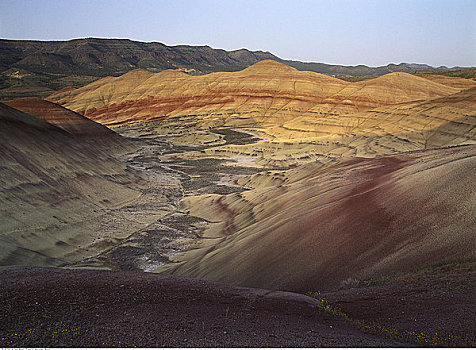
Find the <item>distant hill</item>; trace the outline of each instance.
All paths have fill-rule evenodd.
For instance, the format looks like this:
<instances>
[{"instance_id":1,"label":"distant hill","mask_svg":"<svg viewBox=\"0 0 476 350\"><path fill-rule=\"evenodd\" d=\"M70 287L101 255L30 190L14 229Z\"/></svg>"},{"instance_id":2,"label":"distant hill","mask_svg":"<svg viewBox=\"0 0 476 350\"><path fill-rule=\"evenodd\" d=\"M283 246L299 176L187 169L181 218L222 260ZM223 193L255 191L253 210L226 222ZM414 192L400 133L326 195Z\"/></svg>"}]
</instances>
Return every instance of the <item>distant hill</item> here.
<instances>
[{"instance_id":1,"label":"distant hill","mask_svg":"<svg viewBox=\"0 0 476 350\"><path fill-rule=\"evenodd\" d=\"M134 122L200 114L202 122L210 116L217 114L224 115L241 115L254 118L252 123L263 122L278 127L282 126L284 117L287 121L293 117L315 119L315 114L327 112L331 109L335 113L352 113L386 105L446 96L460 91L456 89L405 73L393 73L371 80L366 83L350 83L315 72L304 72L271 60L264 60L238 72L223 72L195 77L173 70L166 70L159 73L152 73L146 70L135 70L118 77L104 78L80 88L61 91L51 95L47 99L103 124L111 126Z\"/></svg>"},{"instance_id":2,"label":"distant hill","mask_svg":"<svg viewBox=\"0 0 476 350\"><path fill-rule=\"evenodd\" d=\"M344 66L319 63L284 60L268 52L243 50L227 51L206 46L189 46L185 45L169 46L156 42L145 43L124 39L107 39L87 38L67 41L42 41L0 40L0 100L8 100L27 96L44 97L67 86L83 86L101 77L110 76L118 76L134 69L141 68L154 72L158 72L167 69L178 69L190 74L198 75L218 71L238 71L262 60L268 59L280 62L300 70L312 71L338 77L367 76L377 76L393 72L415 73L420 72L441 72L450 69L446 67L435 68L427 65L400 63L374 68L363 65L353 66Z\"/></svg>"},{"instance_id":3,"label":"distant hill","mask_svg":"<svg viewBox=\"0 0 476 350\"><path fill-rule=\"evenodd\" d=\"M426 78L434 79L435 74L441 77L441 76L453 78L459 78L476 81L476 68L461 68L459 69L444 70L440 70L437 72L432 71L418 72L413 72L412 74ZM372 79L377 77L374 75L361 75L359 76L352 76L338 77L344 80L353 82L367 80ZM466 81L465 84L470 84L471 82Z\"/></svg>"},{"instance_id":4,"label":"distant hill","mask_svg":"<svg viewBox=\"0 0 476 350\"><path fill-rule=\"evenodd\" d=\"M441 75L451 77L456 77L469 79L476 80L476 68L460 68L462 69L457 69L439 72L438 74ZM430 73L420 73L419 75L424 77L429 74L432 74Z\"/></svg>"}]
</instances>

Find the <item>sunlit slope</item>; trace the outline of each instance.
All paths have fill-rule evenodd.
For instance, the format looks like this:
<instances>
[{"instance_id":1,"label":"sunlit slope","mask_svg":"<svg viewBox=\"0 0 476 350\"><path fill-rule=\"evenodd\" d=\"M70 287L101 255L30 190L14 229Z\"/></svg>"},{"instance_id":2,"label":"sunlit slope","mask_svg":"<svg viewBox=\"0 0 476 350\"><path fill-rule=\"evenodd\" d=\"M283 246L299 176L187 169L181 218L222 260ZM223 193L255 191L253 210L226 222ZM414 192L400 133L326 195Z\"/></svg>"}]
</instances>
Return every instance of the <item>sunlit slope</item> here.
<instances>
[{"instance_id":1,"label":"sunlit slope","mask_svg":"<svg viewBox=\"0 0 476 350\"><path fill-rule=\"evenodd\" d=\"M106 127L87 118L77 113L67 109L57 104L47 101L35 98L24 98L11 101L4 103L9 106L55 125L80 138L84 142L93 142L96 146L105 148L113 153L121 153L130 152L138 148L129 141Z\"/></svg>"},{"instance_id":2,"label":"sunlit slope","mask_svg":"<svg viewBox=\"0 0 476 350\"><path fill-rule=\"evenodd\" d=\"M319 136L314 139L315 143L321 147L324 153L329 154L349 156L370 156L390 154L402 151L408 151L470 143L476 143L476 88L472 88L447 96L423 101L395 104L351 114L329 115L311 120L303 117L296 118L292 122L266 129L263 133L271 139L288 141L312 139L313 134Z\"/></svg>"},{"instance_id":3,"label":"sunlit slope","mask_svg":"<svg viewBox=\"0 0 476 350\"><path fill-rule=\"evenodd\" d=\"M127 170L125 165L97 147L56 126L0 103L0 265L62 265L96 255L143 225L146 219L134 218L131 214L119 212L121 208L139 199L141 193L133 188L133 184L141 179L138 175Z\"/></svg>"},{"instance_id":4,"label":"sunlit slope","mask_svg":"<svg viewBox=\"0 0 476 350\"><path fill-rule=\"evenodd\" d=\"M169 70L154 74L144 70L136 70L116 78L106 78L77 89L54 94L49 99L106 125L116 125L131 122L160 119L168 117L194 115L198 118L199 123L221 124L229 118L246 118L251 125L267 127L289 121L298 116L315 118L321 115L351 113L385 105L445 96L460 90L404 73L394 73L365 82L351 83L317 73L300 71L274 61L262 61L240 72L224 73L215 73L202 76L192 76L176 71Z\"/></svg>"},{"instance_id":5,"label":"sunlit slope","mask_svg":"<svg viewBox=\"0 0 476 350\"><path fill-rule=\"evenodd\" d=\"M347 114L324 115L312 118L298 116L289 122L265 128L243 128L267 139L254 144L242 145L216 145L193 157L246 157L249 163L264 166L293 166L325 158L347 156L374 157L412 151L476 143L476 87L447 96L423 101L404 103L375 108L366 111ZM158 133L180 134L176 141L195 143L201 139L207 141L203 136L204 129L197 130L197 122L195 117L164 119L157 128Z\"/></svg>"},{"instance_id":6,"label":"sunlit slope","mask_svg":"<svg viewBox=\"0 0 476 350\"><path fill-rule=\"evenodd\" d=\"M269 172L252 176L245 184L255 189L225 196L209 195L186 198L185 205L192 214L213 222L196 248L177 256L175 265L166 266L162 271L240 285L295 291L321 290L337 287L346 279L368 279L392 272L409 270L441 261L474 256L476 217L476 146L466 146L370 159L356 158L343 159L331 165L311 164L288 171L283 174Z\"/></svg>"},{"instance_id":7,"label":"sunlit slope","mask_svg":"<svg viewBox=\"0 0 476 350\"><path fill-rule=\"evenodd\" d=\"M217 145L205 151L205 156L233 157L238 155L248 157L250 165L265 166L286 166L299 164L330 156L360 156L371 157L444 146L474 143L474 133L476 102L476 88L467 89L457 88L405 73L393 73L370 80L352 83L313 72L303 72L273 61L263 61L239 72L210 74L203 76L192 76L176 71L153 73L143 70L136 70L116 78L108 77L81 88L62 92L50 96L50 100L86 115L92 119L109 126L156 120L155 133L174 135L176 143ZM264 140L254 145L220 145L219 140L210 133L213 129L223 127L237 128L261 136Z\"/></svg>"}]
</instances>

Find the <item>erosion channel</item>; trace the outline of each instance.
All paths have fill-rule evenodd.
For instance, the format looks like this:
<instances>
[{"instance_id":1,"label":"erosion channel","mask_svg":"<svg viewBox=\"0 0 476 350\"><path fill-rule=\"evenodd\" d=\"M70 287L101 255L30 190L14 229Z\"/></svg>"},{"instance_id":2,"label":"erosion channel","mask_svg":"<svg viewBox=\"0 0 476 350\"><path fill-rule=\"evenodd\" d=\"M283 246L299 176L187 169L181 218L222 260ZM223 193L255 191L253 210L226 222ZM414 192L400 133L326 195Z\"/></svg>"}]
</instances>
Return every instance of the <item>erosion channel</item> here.
<instances>
[{"instance_id":1,"label":"erosion channel","mask_svg":"<svg viewBox=\"0 0 476 350\"><path fill-rule=\"evenodd\" d=\"M241 166L238 160L232 158L202 157L198 159L193 156L218 143L202 144L181 144L174 141L174 135L158 134L156 121L123 126L114 130L142 147L138 152L123 156L123 160L132 168L142 173L150 181L145 194L147 199L140 202L130 209L135 211L143 209L145 213L152 213L159 217L155 222L135 232L118 244L95 257L76 263L73 267L98 267L105 266L113 269L153 271L158 267L169 262L171 257L177 253L187 249L192 244L201 239L201 234L208 224L206 220L189 215L188 211L182 206L181 201L185 196L212 193L225 195L246 190L236 181L241 177L268 169ZM241 145L254 143L260 139L253 135L228 128L210 130L207 134L212 135L220 145Z\"/></svg>"}]
</instances>

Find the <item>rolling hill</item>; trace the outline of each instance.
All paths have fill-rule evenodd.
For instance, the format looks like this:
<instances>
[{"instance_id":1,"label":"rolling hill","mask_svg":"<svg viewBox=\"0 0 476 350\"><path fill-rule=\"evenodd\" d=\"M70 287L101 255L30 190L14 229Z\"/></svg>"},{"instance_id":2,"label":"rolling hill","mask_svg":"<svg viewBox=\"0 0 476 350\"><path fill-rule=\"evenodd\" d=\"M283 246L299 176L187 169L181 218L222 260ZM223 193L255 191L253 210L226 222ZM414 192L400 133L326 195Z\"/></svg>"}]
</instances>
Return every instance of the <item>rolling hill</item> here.
<instances>
[{"instance_id":1,"label":"rolling hill","mask_svg":"<svg viewBox=\"0 0 476 350\"><path fill-rule=\"evenodd\" d=\"M324 63L302 62L282 59L268 52L241 49L232 51L211 48L207 46L189 46L185 45L169 46L156 42L140 42L124 39L109 39L86 38L67 41L42 41L0 40L0 100L5 101L11 99L26 97L45 97L54 91L71 85L82 86L100 78L110 75L117 76L138 68L157 72L168 69L178 69L193 74L203 74L220 71L238 71L265 59L275 60L301 70L312 71L335 76L377 76L393 72L438 72L448 70L447 66L435 68L427 65L402 63L378 67L329 65Z\"/></svg>"},{"instance_id":2,"label":"rolling hill","mask_svg":"<svg viewBox=\"0 0 476 350\"><path fill-rule=\"evenodd\" d=\"M98 144L89 142L76 134L78 130L89 135L102 134L110 138L112 132L58 106L53 106L53 112L48 118L60 122L60 127L0 103L0 146L2 150L0 157L1 171L0 190L0 265L64 266L98 254L147 224L154 218L153 214L148 218L142 218L127 206L145 197L141 194L140 183L144 178L111 155L111 148L102 149ZM117 141L122 138L116 134L113 139ZM77 121L76 126L71 126L70 121ZM65 125L64 115L70 118ZM55 114L58 110L65 115ZM44 106L53 105L45 102ZM35 108L42 104L35 103Z\"/></svg>"},{"instance_id":3,"label":"rolling hill","mask_svg":"<svg viewBox=\"0 0 476 350\"><path fill-rule=\"evenodd\" d=\"M136 70L119 77L108 77L83 87L54 94L47 98L105 125L116 126L142 122L161 121L153 126L158 134L174 134L176 143L209 144L214 142L208 130L223 127L237 128L260 136L263 140L255 145L221 145L217 139L215 146L204 151L207 156L240 154L251 159L253 164L283 166L302 163L329 156L372 156L474 142L474 127L475 90L457 88L405 73L393 73L370 80L352 83L313 72L303 72L270 60L260 62L239 72L217 73L201 76L190 76L180 72L169 70L158 73Z\"/></svg>"},{"instance_id":4,"label":"rolling hill","mask_svg":"<svg viewBox=\"0 0 476 350\"><path fill-rule=\"evenodd\" d=\"M254 189L240 193L225 195L210 194L185 198L184 206L192 214L212 223L194 247L174 257L175 263L161 267L159 271L239 285L300 292L336 289L348 280L363 280L422 267L442 261L474 257L476 194L474 184L476 177L476 145L462 147L424 151L370 159L360 158L339 159L334 163L322 165L313 163L283 172L260 173L241 180L243 184Z\"/></svg>"}]
</instances>

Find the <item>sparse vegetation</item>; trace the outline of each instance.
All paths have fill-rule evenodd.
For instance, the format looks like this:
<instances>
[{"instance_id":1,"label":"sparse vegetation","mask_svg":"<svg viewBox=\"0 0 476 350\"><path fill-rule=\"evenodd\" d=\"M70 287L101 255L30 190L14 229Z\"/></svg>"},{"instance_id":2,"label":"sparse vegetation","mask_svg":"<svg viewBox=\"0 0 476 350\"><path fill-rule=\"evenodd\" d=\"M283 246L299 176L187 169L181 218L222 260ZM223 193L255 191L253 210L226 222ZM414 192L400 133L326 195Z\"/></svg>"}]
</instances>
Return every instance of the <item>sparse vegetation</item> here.
<instances>
[{"instance_id":1,"label":"sparse vegetation","mask_svg":"<svg viewBox=\"0 0 476 350\"><path fill-rule=\"evenodd\" d=\"M463 259L444 261L425 267L416 269L411 271L396 273L385 276L375 279L371 279L360 284L360 287L384 285L394 281L401 281L408 282L422 279L426 277L437 278L445 278L444 273L450 271L453 273L460 272L464 273L474 271L476 268L476 258L466 258L468 259ZM471 279L466 280L468 288L473 287L474 283Z\"/></svg>"},{"instance_id":2,"label":"sparse vegetation","mask_svg":"<svg viewBox=\"0 0 476 350\"><path fill-rule=\"evenodd\" d=\"M425 73L419 73L414 75L416 75L424 77L426 75L432 74L436 74L451 77L457 77L469 79L476 80L476 68L464 68L460 69L452 70L438 72L438 73L433 72Z\"/></svg>"},{"instance_id":3,"label":"sparse vegetation","mask_svg":"<svg viewBox=\"0 0 476 350\"><path fill-rule=\"evenodd\" d=\"M314 292L307 292L306 295L312 297L320 302L320 306L323 311L345 320L355 327L364 332L381 336L391 339L403 342L416 344L424 346L449 347L471 346L475 346L476 344L473 340L461 337L451 334L443 334L436 331L431 333L429 332L420 332L411 330L392 328L348 316L341 308L335 306L330 303L321 295L320 291L316 291Z\"/></svg>"}]
</instances>

